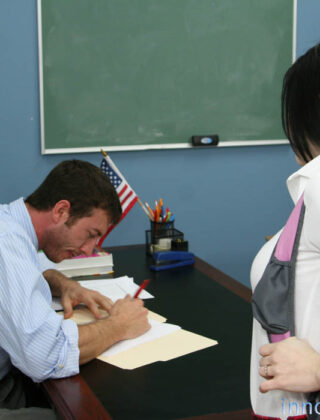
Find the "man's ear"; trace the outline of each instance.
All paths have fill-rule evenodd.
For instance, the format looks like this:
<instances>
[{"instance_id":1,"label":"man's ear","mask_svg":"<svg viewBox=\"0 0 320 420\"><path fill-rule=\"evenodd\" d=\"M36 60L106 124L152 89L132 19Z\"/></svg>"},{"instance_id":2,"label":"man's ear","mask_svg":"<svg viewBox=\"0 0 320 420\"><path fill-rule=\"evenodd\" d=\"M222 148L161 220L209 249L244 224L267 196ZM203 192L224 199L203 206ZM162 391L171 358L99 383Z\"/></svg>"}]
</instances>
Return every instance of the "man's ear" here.
<instances>
[{"instance_id":1,"label":"man's ear","mask_svg":"<svg viewBox=\"0 0 320 420\"><path fill-rule=\"evenodd\" d=\"M53 222L57 224L61 223L65 223L69 218L70 212L70 208L71 206L69 201L67 200L61 200L56 203L52 209L52 216Z\"/></svg>"}]
</instances>

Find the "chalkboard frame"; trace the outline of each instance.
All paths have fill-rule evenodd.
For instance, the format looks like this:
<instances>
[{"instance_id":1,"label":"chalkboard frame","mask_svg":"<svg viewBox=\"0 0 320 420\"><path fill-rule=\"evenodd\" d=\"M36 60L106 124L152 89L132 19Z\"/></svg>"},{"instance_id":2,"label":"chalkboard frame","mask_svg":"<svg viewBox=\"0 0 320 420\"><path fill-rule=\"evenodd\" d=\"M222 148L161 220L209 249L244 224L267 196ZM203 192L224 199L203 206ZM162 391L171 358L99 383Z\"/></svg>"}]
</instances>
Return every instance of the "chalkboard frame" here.
<instances>
[{"instance_id":1,"label":"chalkboard frame","mask_svg":"<svg viewBox=\"0 0 320 420\"><path fill-rule=\"evenodd\" d=\"M39 90L40 114L41 154L48 154L81 153L94 152L98 152L102 149L109 151L124 151L173 149L182 149L193 148L190 142L186 142L158 144L148 144L112 146L104 144L91 147L64 147L62 148L46 147L45 136L44 100L44 92L43 77L44 73L43 66L43 54L42 31L42 0L37 0L38 35L39 67ZM272 145L288 144L288 140L284 138L283 139L271 140L236 140L220 141L218 145L213 147L224 147ZM292 62L294 62L296 57L296 38L297 0L293 0L293 7L292 48Z\"/></svg>"}]
</instances>

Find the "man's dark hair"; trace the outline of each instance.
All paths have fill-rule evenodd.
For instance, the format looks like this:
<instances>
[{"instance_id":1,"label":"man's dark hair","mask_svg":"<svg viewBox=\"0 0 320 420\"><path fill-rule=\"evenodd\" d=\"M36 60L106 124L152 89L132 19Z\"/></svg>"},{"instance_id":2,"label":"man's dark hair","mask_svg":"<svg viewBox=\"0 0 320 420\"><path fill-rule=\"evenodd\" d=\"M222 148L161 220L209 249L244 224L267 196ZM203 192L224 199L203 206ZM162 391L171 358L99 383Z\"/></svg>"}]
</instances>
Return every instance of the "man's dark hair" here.
<instances>
[{"instance_id":1,"label":"man's dark hair","mask_svg":"<svg viewBox=\"0 0 320 420\"><path fill-rule=\"evenodd\" d=\"M320 44L317 44L303 55L290 67L286 73L283 81L282 98L282 124L286 135L290 142L294 152L306 162L310 161L313 157L308 142L320 147Z\"/></svg>"},{"instance_id":2,"label":"man's dark hair","mask_svg":"<svg viewBox=\"0 0 320 420\"><path fill-rule=\"evenodd\" d=\"M111 219L111 223L115 224L119 221L122 211L118 196L108 177L99 168L88 162L77 160L66 160L57 165L47 176L43 182L32 194L28 196L25 202L38 210L47 210L52 209L57 202L61 200L67 200L71 203L70 214L70 224L74 223L77 219L91 215L94 208L104 209Z\"/></svg>"}]
</instances>

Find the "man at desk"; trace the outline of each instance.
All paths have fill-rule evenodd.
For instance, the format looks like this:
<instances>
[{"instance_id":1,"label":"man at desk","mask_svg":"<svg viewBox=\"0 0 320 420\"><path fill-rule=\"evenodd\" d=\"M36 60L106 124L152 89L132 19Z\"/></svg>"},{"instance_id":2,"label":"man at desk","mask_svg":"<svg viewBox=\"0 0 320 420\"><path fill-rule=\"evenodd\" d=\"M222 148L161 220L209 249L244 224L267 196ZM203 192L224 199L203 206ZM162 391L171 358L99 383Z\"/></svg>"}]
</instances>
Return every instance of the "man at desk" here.
<instances>
[{"instance_id":1,"label":"man at desk","mask_svg":"<svg viewBox=\"0 0 320 420\"><path fill-rule=\"evenodd\" d=\"M121 215L121 208L117 194L106 175L98 168L88 162L72 160L62 162L53 169L37 190L28 197L25 201L21 198L7 205L0 205L0 408L19 408L25 406L26 398L19 372L20 371L37 383L49 378L59 378L73 375L79 373L79 365L87 362L115 343L124 339L133 338L147 331L150 327L147 316L147 312L140 299L132 299L128 296L114 303L98 293L83 288L76 282L68 279L53 269L42 270L37 252L40 248L52 262L57 262L81 254L90 255L98 239L107 229L111 223L117 223ZM98 305L109 312L109 318L98 320L90 325L78 326L71 320L64 319L50 308L52 296L60 296L65 310L66 318L72 315L72 307L79 303L85 303L98 318Z\"/></svg>"}]
</instances>

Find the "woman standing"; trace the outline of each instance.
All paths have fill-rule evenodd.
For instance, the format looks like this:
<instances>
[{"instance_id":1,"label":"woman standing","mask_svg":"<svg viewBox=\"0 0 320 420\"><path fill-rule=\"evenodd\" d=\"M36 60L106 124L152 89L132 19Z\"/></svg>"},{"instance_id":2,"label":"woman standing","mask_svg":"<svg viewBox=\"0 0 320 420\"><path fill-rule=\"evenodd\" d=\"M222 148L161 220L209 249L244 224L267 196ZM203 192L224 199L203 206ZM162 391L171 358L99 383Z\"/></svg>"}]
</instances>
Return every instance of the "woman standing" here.
<instances>
[{"instance_id":1,"label":"woman standing","mask_svg":"<svg viewBox=\"0 0 320 420\"><path fill-rule=\"evenodd\" d=\"M303 193L305 210L295 267L294 316L295 328L295 336L276 343L269 344L268 334L258 321L254 318L251 361L251 400L254 413L253 418L275 418L279 419L296 418L306 418L305 413L312 413L313 417L320 413L320 404L315 401L311 406L309 392L320 391L320 44L312 48L291 66L284 77L282 96L282 116L283 126L301 168L287 179L287 187L295 204ZM263 274L280 235L281 230L261 249L254 260L251 271L251 284L254 291ZM277 292L268 290L271 294Z\"/></svg>"}]
</instances>

